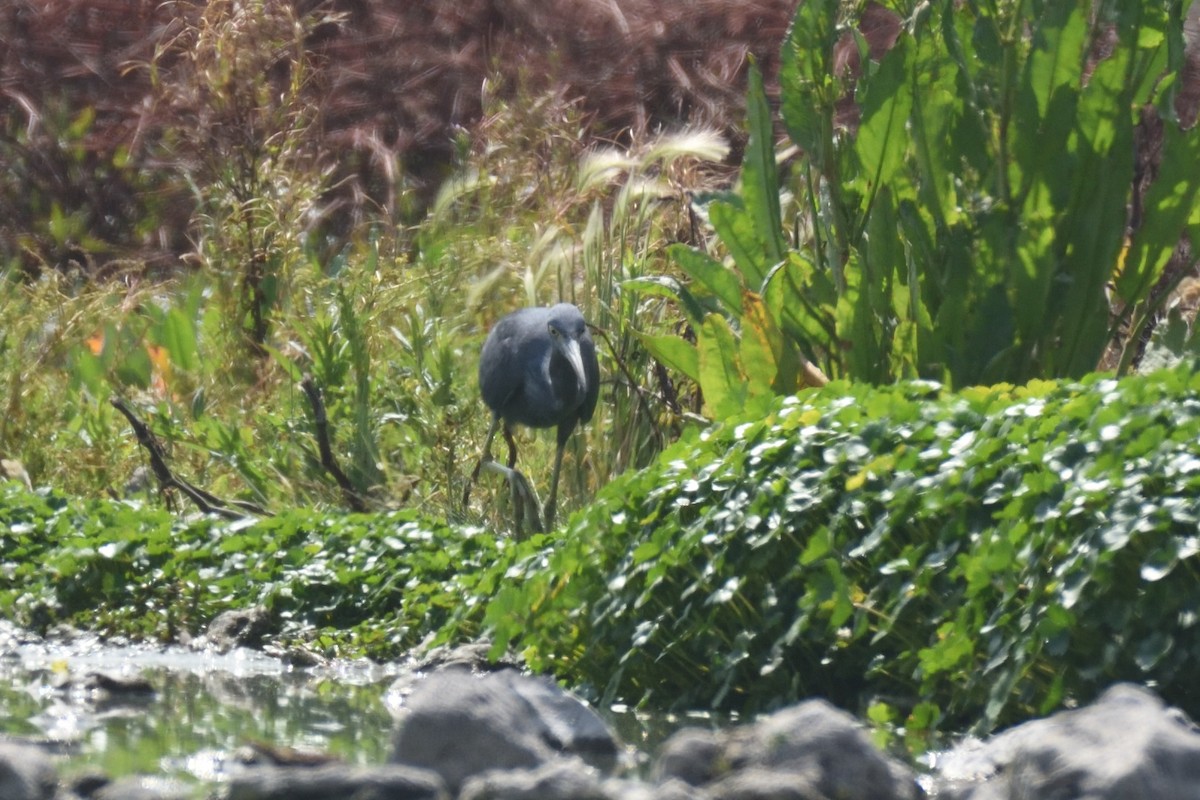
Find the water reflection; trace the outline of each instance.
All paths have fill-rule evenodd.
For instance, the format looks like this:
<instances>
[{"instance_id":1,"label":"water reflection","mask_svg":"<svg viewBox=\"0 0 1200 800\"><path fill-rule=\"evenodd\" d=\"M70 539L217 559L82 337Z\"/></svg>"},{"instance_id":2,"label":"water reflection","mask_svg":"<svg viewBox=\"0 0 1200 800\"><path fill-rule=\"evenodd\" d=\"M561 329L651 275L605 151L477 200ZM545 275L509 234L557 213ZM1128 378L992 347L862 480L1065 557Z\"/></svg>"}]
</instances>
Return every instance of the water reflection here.
<instances>
[{"instance_id":1,"label":"water reflection","mask_svg":"<svg viewBox=\"0 0 1200 800\"><path fill-rule=\"evenodd\" d=\"M415 674L401 666L349 661L299 670L258 652L238 651L224 655L176 646L164 647L104 642L93 636L73 634L50 642L6 627L0 621L0 733L39 741L64 760L59 769L66 778L96 769L114 778L130 774L163 774L203 785L220 782L239 766L245 753L259 747L294 748L307 753L326 753L352 764L384 763L387 759L395 710L404 692L387 692L401 674L410 680ZM716 728L732 721L704 715L653 715L620 706L603 712L626 747L625 767L643 773L648 767L647 756L672 732L685 724ZM100 683L88 676L107 675Z\"/></svg>"},{"instance_id":2,"label":"water reflection","mask_svg":"<svg viewBox=\"0 0 1200 800\"><path fill-rule=\"evenodd\" d=\"M95 767L113 776L135 773L167 773L211 783L226 774L240 748L256 743L326 752L352 763L385 762L393 719L380 699L397 671L365 662L342 663L330 668L294 670L263 654L240 651L225 655L196 652L180 647L117 646L84 636L67 642L48 642L29 638L7 645L0 656L0 733L38 740L65 757L64 773ZM152 693L97 688L87 677L97 672L117 678L141 677L150 685Z\"/></svg>"}]
</instances>

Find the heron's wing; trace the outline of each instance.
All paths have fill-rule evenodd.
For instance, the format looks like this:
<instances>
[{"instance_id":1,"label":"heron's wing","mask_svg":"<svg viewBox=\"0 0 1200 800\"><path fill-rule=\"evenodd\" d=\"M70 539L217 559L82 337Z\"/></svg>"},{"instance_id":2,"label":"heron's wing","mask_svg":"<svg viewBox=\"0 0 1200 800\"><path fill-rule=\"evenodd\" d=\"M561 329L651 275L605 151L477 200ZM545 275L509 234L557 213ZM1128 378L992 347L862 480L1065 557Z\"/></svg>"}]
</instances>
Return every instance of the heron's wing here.
<instances>
[{"instance_id":1,"label":"heron's wing","mask_svg":"<svg viewBox=\"0 0 1200 800\"><path fill-rule=\"evenodd\" d=\"M488 337L481 352L479 371L479 383L481 395L490 409L498 414L505 409L521 389L524 381L524 371L518 363L518 328L507 323L507 319L500 322Z\"/></svg>"},{"instance_id":2,"label":"heron's wing","mask_svg":"<svg viewBox=\"0 0 1200 800\"><path fill-rule=\"evenodd\" d=\"M584 367L586 382L586 392L583 404L580 410L579 419L584 423L590 422L598 402L600 377L597 356L594 342L588 334L579 339L580 353Z\"/></svg>"}]
</instances>

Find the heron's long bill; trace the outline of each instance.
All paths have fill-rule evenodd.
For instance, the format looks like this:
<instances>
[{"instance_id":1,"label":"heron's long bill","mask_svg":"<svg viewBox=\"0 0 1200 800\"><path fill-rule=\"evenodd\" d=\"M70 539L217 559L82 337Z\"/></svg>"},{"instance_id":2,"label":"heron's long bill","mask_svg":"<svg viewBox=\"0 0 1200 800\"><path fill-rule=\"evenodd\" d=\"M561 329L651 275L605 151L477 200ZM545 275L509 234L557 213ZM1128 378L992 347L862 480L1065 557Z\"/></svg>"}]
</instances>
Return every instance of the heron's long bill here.
<instances>
[{"instance_id":1,"label":"heron's long bill","mask_svg":"<svg viewBox=\"0 0 1200 800\"><path fill-rule=\"evenodd\" d=\"M561 351L570 364L576 376L578 392L581 397L586 394L587 382L580 349L578 341L574 339L565 337L563 338Z\"/></svg>"}]
</instances>

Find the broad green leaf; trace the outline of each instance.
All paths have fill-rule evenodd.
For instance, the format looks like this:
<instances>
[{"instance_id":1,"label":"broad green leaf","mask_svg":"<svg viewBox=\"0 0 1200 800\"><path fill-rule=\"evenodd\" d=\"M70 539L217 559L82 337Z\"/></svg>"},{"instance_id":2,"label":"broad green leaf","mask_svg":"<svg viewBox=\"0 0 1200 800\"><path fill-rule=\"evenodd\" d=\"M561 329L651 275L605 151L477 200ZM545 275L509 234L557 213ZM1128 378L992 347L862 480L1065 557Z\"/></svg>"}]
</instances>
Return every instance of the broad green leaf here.
<instances>
[{"instance_id":1,"label":"broad green leaf","mask_svg":"<svg viewBox=\"0 0 1200 800\"><path fill-rule=\"evenodd\" d=\"M90 351L87 346L77 346L72 349L72 377L80 382L95 396L101 396L104 385L105 377L104 365L101 359Z\"/></svg>"},{"instance_id":2,"label":"broad green leaf","mask_svg":"<svg viewBox=\"0 0 1200 800\"><path fill-rule=\"evenodd\" d=\"M1173 121L1163 121L1162 161L1157 176L1144 198L1142 223L1136 230L1115 284L1118 296L1127 304L1140 303L1159 279L1192 213L1197 206L1197 195L1200 184L1200 134L1195 127L1184 131Z\"/></svg>"},{"instance_id":3,"label":"broad green leaf","mask_svg":"<svg viewBox=\"0 0 1200 800\"><path fill-rule=\"evenodd\" d=\"M1032 32L1032 45L1022 80L1023 102L1030 104L1025 110L1024 122L1045 121L1056 123L1061 120L1051 120L1050 108L1051 98L1059 91L1068 87L1078 89L1081 82L1088 45L1089 25L1085 6L1073 1L1047 2L1041 7L1042 14Z\"/></svg>"},{"instance_id":4,"label":"broad green leaf","mask_svg":"<svg viewBox=\"0 0 1200 800\"><path fill-rule=\"evenodd\" d=\"M175 367L188 371L195 371L199 366L197 347L196 331L191 319L179 308L172 308L166 315L158 332L158 344L166 348L171 358L171 362Z\"/></svg>"},{"instance_id":5,"label":"broad green leaf","mask_svg":"<svg viewBox=\"0 0 1200 800\"><path fill-rule=\"evenodd\" d=\"M862 119L854 145L854 151L860 165L857 179L861 185L859 191L870 202L879 190L892 184L899 170L904 166L912 141L908 125L913 103L911 87L911 41L902 35L893 49L886 54L869 80L864 80L865 90L861 91Z\"/></svg>"},{"instance_id":6,"label":"broad green leaf","mask_svg":"<svg viewBox=\"0 0 1200 800\"><path fill-rule=\"evenodd\" d=\"M817 268L802 251L792 250L786 260L770 272L760 293L776 326L810 358L836 338L833 310L836 302L836 292L829 276Z\"/></svg>"},{"instance_id":7,"label":"broad green leaf","mask_svg":"<svg viewBox=\"0 0 1200 800\"><path fill-rule=\"evenodd\" d=\"M774 128L760 72L755 63L750 68L747 107L748 138L742 166L741 187L746 209L753 219L767 268L782 261L788 246L783 234L779 194L780 189L774 151ZM751 287L761 284L765 270L754 279L749 278Z\"/></svg>"},{"instance_id":8,"label":"broad green leaf","mask_svg":"<svg viewBox=\"0 0 1200 800\"><path fill-rule=\"evenodd\" d=\"M1177 306L1168 312L1165 320L1159 322L1150 341L1147 345L1138 368L1143 372L1150 372L1175 366L1185 359L1200 359L1200 326L1188 322Z\"/></svg>"},{"instance_id":9,"label":"broad green leaf","mask_svg":"<svg viewBox=\"0 0 1200 800\"><path fill-rule=\"evenodd\" d=\"M749 396L769 396L776 392L783 363L782 336L774 326L761 298L748 292L744 300L745 313L742 318L741 333L740 360L746 376ZM794 388L794 369L792 384Z\"/></svg>"},{"instance_id":10,"label":"broad green leaf","mask_svg":"<svg viewBox=\"0 0 1200 800\"><path fill-rule=\"evenodd\" d=\"M725 307L728 311L736 315L741 313L741 300L743 287L736 273L703 251L680 244L674 244L668 247L668 253L672 260L690 277L714 295ZM694 318L694 322L699 322L703 315Z\"/></svg>"},{"instance_id":11,"label":"broad green leaf","mask_svg":"<svg viewBox=\"0 0 1200 800\"><path fill-rule=\"evenodd\" d=\"M799 4L784 42L780 59L781 112L790 137L822 171L832 158L834 104L839 94L833 68L833 49L838 37L837 18L839 7L837 0L814 0Z\"/></svg>"},{"instance_id":12,"label":"broad green leaf","mask_svg":"<svg viewBox=\"0 0 1200 800\"><path fill-rule=\"evenodd\" d=\"M1070 283L1061 313L1062 336L1043 338L1044 346L1057 346L1052 375L1078 377L1095 369L1106 345L1109 305L1106 292L1122 248L1129 196L1134 174L1134 132L1130 106L1132 89L1127 84L1129 54L1119 51L1096 67L1081 98L1077 128L1078 174L1073 175L1071 213L1061 232L1066 241L1065 254Z\"/></svg>"},{"instance_id":13,"label":"broad green leaf","mask_svg":"<svg viewBox=\"0 0 1200 800\"><path fill-rule=\"evenodd\" d=\"M114 354L115 373L117 377L123 384L145 389L150 387L153 368L149 355L144 347L135 345L130 347L124 348L122 352Z\"/></svg>"},{"instance_id":14,"label":"broad green leaf","mask_svg":"<svg viewBox=\"0 0 1200 800\"><path fill-rule=\"evenodd\" d=\"M924 35L917 40L916 51L911 57L912 88L906 90L911 96L911 152L920 170L920 180L915 182L916 196L911 198L923 207L939 228L948 231L959 224L964 212L960 191L967 190L959 176L973 169L984 175L994 169L994 160L985 131L978 117L970 112L973 87L961 69L948 69L942 45L934 36ZM914 192L897 180L889 187L897 197L908 198ZM950 34L954 33L954 26L946 25Z\"/></svg>"},{"instance_id":15,"label":"broad green leaf","mask_svg":"<svg viewBox=\"0 0 1200 800\"><path fill-rule=\"evenodd\" d=\"M850 379L877 383L887 373L887 354L891 348L884 340L887 334L882 324L890 320L889 309L881 307L880 298L885 296L888 307L890 302L883 285L888 277L874 274L869 268L869 263L859 250L851 252L847 273L848 286L837 303L837 338L845 350L844 357Z\"/></svg>"},{"instance_id":16,"label":"broad green leaf","mask_svg":"<svg viewBox=\"0 0 1200 800\"><path fill-rule=\"evenodd\" d=\"M739 360L737 340L725 319L718 314L710 314L697 332L698 339L697 346L699 358L699 382L704 395L705 405L714 419L721 420L732 417L744 408L748 394L747 379Z\"/></svg>"},{"instance_id":17,"label":"broad green leaf","mask_svg":"<svg viewBox=\"0 0 1200 800\"><path fill-rule=\"evenodd\" d=\"M660 276L647 276L629 279L621 282L621 287L631 293L639 293L650 296L661 297L677 301L692 324L699 324L706 311L691 291L673 276L662 275ZM686 246L676 244L669 247L668 252L674 257L674 249L687 250Z\"/></svg>"},{"instance_id":18,"label":"broad green leaf","mask_svg":"<svg viewBox=\"0 0 1200 800\"><path fill-rule=\"evenodd\" d=\"M1037 213L1042 209L1061 210L1066 204L1073 177L1083 167L1073 155L1068 143L1075 132L1076 107L1081 89L1088 36L1088 22L1081 9L1073 3L1058 2L1045 5L1032 34L1032 46L1021 75L1015 117L1008 123L1013 157L1009 161L1009 180L1017 203L1030 194L1036 195L1025 202L1024 214ZM1041 316L1040 306L1029 310L1032 316Z\"/></svg>"},{"instance_id":19,"label":"broad green leaf","mask_svg":"<svg viewBox=\"0 0 1200 800\"><path fill-rule=\"evenodd\" d=\"M647 349L653 357L669 368L676 370L698 383L700 382L700 365L697 347L678 336L670 335L653 335L634 331L637 337Z\"/></svg>"},{"instance_id":20,"label":"broad green leaf","mask_svg":"<svg viewBox=\"0 0 1200 800\"><path fill-rule=\"evenodd\" d=\"M754 219L738 197L727 201L714 201L708 206L709 217L722 242L729 251L742 275L745 284L752 287L760 285L767 272L775 262L770 260L757 236Z\"/></svg>"}]
</instances>

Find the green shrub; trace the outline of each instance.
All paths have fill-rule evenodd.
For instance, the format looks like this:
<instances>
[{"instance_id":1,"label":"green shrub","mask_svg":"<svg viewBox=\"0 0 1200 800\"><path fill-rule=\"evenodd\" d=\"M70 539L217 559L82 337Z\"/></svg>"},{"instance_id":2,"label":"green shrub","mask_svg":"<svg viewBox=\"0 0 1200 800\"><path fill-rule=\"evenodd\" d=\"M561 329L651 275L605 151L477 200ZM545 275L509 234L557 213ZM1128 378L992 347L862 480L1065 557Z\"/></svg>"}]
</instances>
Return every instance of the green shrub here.
<instances>
[{"instance_id":1,"label":"green shrub","mask_svg":"<svg viewBox=\"0 0 1200 800\"><path fill-rule=\"evenodd\" d=\"M168 640L199 632L221 610L262 604L280 621L282 641L307 643L325 652L392 658L430 644L490 636L498 653L509 647L603 702L618 700L660 708L713 708L754 711L816 694L881 719L902 719L913 737L974 723L986 728L1088 697L1115 679L1150 680L1169 700L1198 713L1190 666L1200 657L1198 563L1200 548L1200 375L1183 366L1150 375L945 391L933 383L907 383L885 389L841 382L778 401L767 413L720 425L673 445L651 468L616 479L560 531L517 543L479 528L436 522L414 511L349 516L296 509L261 521L182 520L129 502L68 500L63 494L0 488L0 616L39 630L64 622L109 633Z\"/></svg>"},{"instance_id":2,"label":"green shrub","mask_svg":"<svg viewBox=\"0 0 1200 800\"><path fill-rule=\"evenodd\" d=\"M860 34L840 22L841 0L813 0L800 3L780 58L780 116L799 155L793 179L781 179L773 157L772 122L760 80L751 75L748 120L750 135L739 191L713 195L702 205L727 258L676 245L672 255L692 281L680 298L695 330L696 346L656 343L656 355L700 382L715 419L767 393L785 394L806 383L806 359L830 376L881 383L919 376L956 386L1082 375L1095 369L1109 345L1124 346L1120 369L1129 369L1145 328L1169 292L1154 290L1181 235L1195 240L1200 228L1200 132L1182 127L1172 108L1183 62L1181 7L1173 2L1062 0L994 4L969 2L888 3L899 15L896 44L874 62ZM1161 162L1145 187L1135 180L1136 136L1157 126L1163 130ZM838 48L857 43L861 74L838 67ZM862 113L860 123L845 122L849 101ZM1138 203L1143 213L1131 219L1127 208Z\"/></svg>"},{"instance_id":3,"label":"green shrub","mask_svg":"<svg viewBox=\"0 0 1200 800\"><path fill-rule=\"evenodd\" d=\"M1079 384L1037 383L944 393L934 384L911 383L881 390L842 383L779 401L769 414L721 425L670 448L653 468L615 480L557 541L548 540L505 568L503 587L484 607L462 611L469 620L483 612L497 643L521 649L535 668L548 668L602 697L658 707L760 709L816 694L853 709L886 703L908 713L911 730L978 722L983 728L1089 696L1114 679L1153 680L1167 697L1197 712L1192 666L1200 655L1198 572L1200 545L1200 375L1181 369L1118 381L1096 375Z\"/></svg>"},{"instance_id":4,"label":"green shrub","mask_svg":"<svg viewBox=\"0 0 1200 800\"><path fill-rule=\"evenodd\" d=\"M181 522L165 511L112 501L70 501L56 493L30 494L10 485L0 492L0 616L39 630L62 622L106 633L169 641L201 632L215 615L227 609L264 605L279 622L283 641L302 641L336 653L397 657L416 648L427 634L443 624L463 598L477 591L473 581L488 578L486 569L506 545L479 529L432 523L409 511L374 515L327 515L297 510L265 520L230 523L208 518Z\"/></svg>"}]
</instances>

